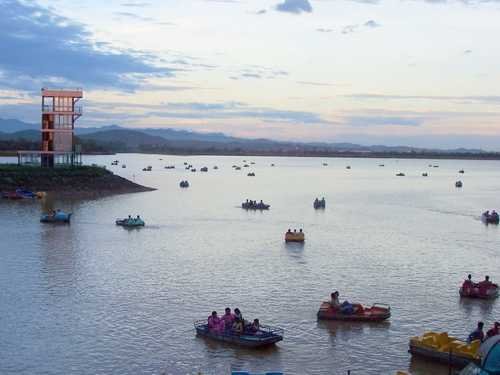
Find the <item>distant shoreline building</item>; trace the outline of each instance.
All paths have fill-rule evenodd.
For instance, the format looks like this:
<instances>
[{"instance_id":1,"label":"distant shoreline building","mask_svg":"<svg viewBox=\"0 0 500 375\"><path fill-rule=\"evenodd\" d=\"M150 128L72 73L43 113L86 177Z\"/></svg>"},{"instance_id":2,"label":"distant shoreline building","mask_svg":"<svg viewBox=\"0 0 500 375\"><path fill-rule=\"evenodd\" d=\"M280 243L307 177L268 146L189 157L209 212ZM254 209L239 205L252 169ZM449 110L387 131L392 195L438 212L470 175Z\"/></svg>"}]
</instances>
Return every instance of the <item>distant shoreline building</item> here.
<instances>
[{"instance_id":1,"label":"distant shoreline building","mask_svg":"<svg viewBox=\"0 0 500 375\"><path fill-rule=\"evenodd\" d=\"M24 164L39 165L45 168L53 168L59 166L68 166L81 165L82 161L80 145L75 145L74 138L74 128L76 120L82 115L82 107L77 103L83 97L83 93L82 89L57 89L41 88L42 103L41 108L41 135L42 139L40 151L18 151L18 164Z\"/></svg>"}]
</instances>

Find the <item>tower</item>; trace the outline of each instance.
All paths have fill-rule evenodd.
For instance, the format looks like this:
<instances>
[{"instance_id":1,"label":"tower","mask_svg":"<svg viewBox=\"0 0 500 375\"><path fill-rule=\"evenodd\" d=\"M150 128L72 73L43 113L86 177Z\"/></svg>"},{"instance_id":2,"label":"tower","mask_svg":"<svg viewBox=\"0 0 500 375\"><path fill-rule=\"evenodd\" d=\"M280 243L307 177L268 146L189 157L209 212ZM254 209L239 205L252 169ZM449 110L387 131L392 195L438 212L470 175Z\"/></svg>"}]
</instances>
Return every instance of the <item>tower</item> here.
<instances>
[{"instance_id":1,"label":"tower","mask_svg":"<svg viewBox=\"0 0 500 375\"><path fill-rule=\"evenodd\" d=\"M54 89L42 88L41 92L42 100L42 116L41 123L42 143L40 155L41 166L51 168L58 164L69 165L74 165L81 164L81 154L79 149L74 145L74 126L76 121L82 114L81 106L77 105L79 100L83 97L83 91L80 89Z\"/></svg>"}]
</instances>

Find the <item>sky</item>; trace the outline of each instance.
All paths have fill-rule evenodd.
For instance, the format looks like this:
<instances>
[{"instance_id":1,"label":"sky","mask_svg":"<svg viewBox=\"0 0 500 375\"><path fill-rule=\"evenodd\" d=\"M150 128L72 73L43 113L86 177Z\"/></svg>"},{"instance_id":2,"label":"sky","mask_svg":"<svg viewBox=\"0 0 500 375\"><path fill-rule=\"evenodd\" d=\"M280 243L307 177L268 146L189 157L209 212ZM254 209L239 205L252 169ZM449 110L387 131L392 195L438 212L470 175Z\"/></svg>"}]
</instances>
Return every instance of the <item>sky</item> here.
<instances>
[{"instance_id":1,"label":"sky","mask_svg":"<svg viewBox=\"0 0 500 375\"><path fill-rule=\"evenodd\" d=\"M133 128L164 127L205 132L218 132L241 137L301 141L342 142L448 148L464 147L500 150L500 0L110 0L104 1L44 0L34 1L0 0L0 118L14 118L31 122L40 121L40 87L81 87L84 91L84 114L77 126L100 126L114 124Z\"/></svg>"}]
</instances>

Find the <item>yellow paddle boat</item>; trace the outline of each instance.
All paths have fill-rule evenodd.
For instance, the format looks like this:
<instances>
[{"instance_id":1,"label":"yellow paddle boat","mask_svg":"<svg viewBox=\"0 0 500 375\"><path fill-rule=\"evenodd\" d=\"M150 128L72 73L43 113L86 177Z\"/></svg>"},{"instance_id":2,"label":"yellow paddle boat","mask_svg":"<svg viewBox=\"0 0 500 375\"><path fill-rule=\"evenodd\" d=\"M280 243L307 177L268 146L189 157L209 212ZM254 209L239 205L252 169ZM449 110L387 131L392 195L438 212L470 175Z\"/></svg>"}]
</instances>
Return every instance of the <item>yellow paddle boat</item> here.
<instances>
[{"instance_id":1,"label":"yellow paddle boat","mask_svg":"<svg viewBox=\"0 0 500 375\"><path fill-rule=\"evenodd\" d=\"M456 367L463 368L471 362L480 363L480 358L479 353L480 341L476 340L469 344L455 337L449 336L447 332L426 332L421 336L411 337L409 344L409 352L413 355L422 357Z\"/></svg>"}]
</instances>

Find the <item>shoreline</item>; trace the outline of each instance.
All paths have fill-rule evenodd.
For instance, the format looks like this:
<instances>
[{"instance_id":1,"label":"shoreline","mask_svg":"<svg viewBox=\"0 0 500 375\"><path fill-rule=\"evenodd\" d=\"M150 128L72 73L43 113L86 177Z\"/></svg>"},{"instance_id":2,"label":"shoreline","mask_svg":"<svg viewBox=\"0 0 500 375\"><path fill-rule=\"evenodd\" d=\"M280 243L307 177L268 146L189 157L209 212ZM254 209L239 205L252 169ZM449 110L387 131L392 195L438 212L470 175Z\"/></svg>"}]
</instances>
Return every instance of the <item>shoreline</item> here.
<instances>
[{"instance_id":1,"label":"shoreline","mask_svg":"<svg viewBox=\"0 0 500 375\"><path fill-rule=\"evenodd\" d=\"M101 167L87 166L48 169L37 167L25 166L21 166L10 164L0 164L0 191L13 191L18 188L23 188L34 192L41 191L64 197L87 198L94 198L115 195L153 191L157 189L140 185L117 175L106 169Z\"/></svg>"}]
</instances>

